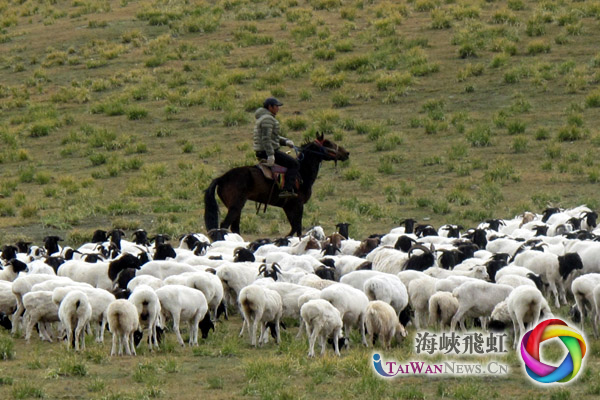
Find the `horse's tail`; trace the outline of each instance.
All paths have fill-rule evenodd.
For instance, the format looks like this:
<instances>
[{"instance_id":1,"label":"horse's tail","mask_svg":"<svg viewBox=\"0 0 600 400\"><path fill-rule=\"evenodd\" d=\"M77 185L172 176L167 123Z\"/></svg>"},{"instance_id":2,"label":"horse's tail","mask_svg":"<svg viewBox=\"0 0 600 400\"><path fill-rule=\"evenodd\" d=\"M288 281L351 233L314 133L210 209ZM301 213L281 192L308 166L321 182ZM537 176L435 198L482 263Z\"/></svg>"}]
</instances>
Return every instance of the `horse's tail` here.
<instances>
[{"instance_id":1,"label":"horse's tail","mask_svg":"<svg viewBox=\"0 0 600 400\"><path fill-rule=\"evenodd\" d=\"M215 195L216 189L220 182L220 178L216 178L211 182L210 186L206 189L204 198L205 208L204 218L206 230L208 231L219 228L219 210Z\"/></svg>"}]
</instances>

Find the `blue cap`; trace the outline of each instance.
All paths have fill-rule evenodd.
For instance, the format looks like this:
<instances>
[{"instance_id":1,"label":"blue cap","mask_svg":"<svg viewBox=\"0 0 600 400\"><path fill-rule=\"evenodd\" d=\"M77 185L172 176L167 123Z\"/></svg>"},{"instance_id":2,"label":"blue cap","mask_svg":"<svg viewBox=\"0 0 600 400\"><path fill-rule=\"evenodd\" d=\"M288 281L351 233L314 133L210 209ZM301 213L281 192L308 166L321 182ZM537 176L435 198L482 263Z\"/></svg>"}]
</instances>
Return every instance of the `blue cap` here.
<instances>
[{"instance_id":1,"label":"blue cap","mask_svg":"<svg viewBox=\"0 0 600 400\"><path fill-rule=\"evenodd\" d=\"M283 106L283 102L282 104L280 101L273 97L269 97L264 101L263 106L264 108L268 108L270 106Z\"/></svg>"}]
</instances>

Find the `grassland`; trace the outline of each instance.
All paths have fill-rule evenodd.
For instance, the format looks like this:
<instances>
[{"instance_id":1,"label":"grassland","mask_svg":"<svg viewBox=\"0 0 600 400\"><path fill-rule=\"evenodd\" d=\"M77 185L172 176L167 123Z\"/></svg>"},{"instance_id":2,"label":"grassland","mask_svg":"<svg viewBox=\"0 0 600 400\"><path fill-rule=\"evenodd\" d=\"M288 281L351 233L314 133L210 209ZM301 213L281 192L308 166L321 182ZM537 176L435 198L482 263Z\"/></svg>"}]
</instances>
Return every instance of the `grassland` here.
<instances>
[{"instance_id":1,"label":"grassland","mask_svg":"<svg viewBox=\"0 0 600 400\"><path fill-rule=\"evenodd\" d=\"M305 226L321 224L328 233L338 221L351 222L351 236L359 239L372 232L386 232L404 218L428 219L435 225L450 222L469 227L491 216L510 217L525 210L539 211L549 204L567 207L582 204L598 209L600 127L600 5L594 1L549 0L443 1L240 0L182 1L0 0L0 244L23 238L39 242L44 235L58 232L71 245L89 240L94 229L116 227L172 234L202 231L202 193L212 179L231 167L255 162L251 147L252 111L270 94L285 102L280 115L285 134L298 143L320 131L352 151L350 161L336 165L324 164L312 198L305 209ZM265 398L483 398L598 398L598 341L591 341L589 367L577 385L542 390L529 384L519 369L506 380L447 379L433 380L413 378L386 383L373 377L369 364L370 350L354 348L340 359L305 360L306 344L286 334L280 350L271 345L258 353L236 337L239 321L234 321L197 349L180 349L170 343L160 353L116 360L107 359L108 347L91 344L82 357L66 356L62 347L0 336L3 345L15 347L14 359L0 362L0 395L4 398L227 398L247 396ZM248 205L241 222L245 237L280 236L289 230L281 212L273 208L257 217ZM411 350L406 345L389 353L389 358L405 359ZM508 363L518 366L514 353Z\"/></svg>"},{"instance_id":2,"label":"grassland","mask_svg":"<svg viewBox=\"0 0 600 400\"><path fill-rule=\"evenodd\" d=\"M525 210L539 211L549 204L567 207L582 204L598 208L596 189L600 176L598 159L600 90L599 5L592 1L451 1L417 0L409 2L317 0L305 1L90 1L2 1L0 24L0 222L2 243L20 237L37 240L49 232L65 234L73 244L87 239L94 228L115 226L175 234L202 230L202 193L210 180L229 168L254 162L251 146L252 113L266 95L275 95L286 103L279 115L286 135L298 142L320 130L351 150L351 160L336 167L325 163L305 215L305 226L322 224L328 232L340 220L352 223L351 234L358 239L372 232L384 232L406 217L429 218L434 225L448 222L471 226L490 216L510 217ZM249 206L242 219L242 231L251 236L280 236L288 229L282 213L275 208L257 217Z\"/></svg>"},{"instance_id":3,"label":"grassland","mask_svg":"<svg viewBox=\"0 0 600 400\"><path fill-rule=\"evenodd\" d=\"M281 345L277 347L272 341L266 347L256 350L250 346L248 337L238 338L241 321L236 317L217 326L217 331L195 348L180 348L171 332L159 351L151 353L141 344L137 357L110 357L110 333L104 345L97 344L88 336L87 349L79 354L67 352L63 344L39 342L35 336L29 346L20 338L12 339L8 334L0 332L0 354L12 354L7 360L0 360L0 396L5 399L45 398L56 399L197 399L259 398L264 399L364 399L469 399L596 399L600 393L599 341L589 340L586 365L576 383L565 387L556 386L540 387L534 385L525 377L519 357L512 351L506 355L481 357L463 356L454 358L457 362L484 363L494 361L508 365L511 370L509 376L471 377L398 377L388 381L378 378L371 366L373 350L354 345L348 350L342 350L342 358L336 358L329 347L325 357L307 358L307 341L295 339L297 327L284 331ZM413 342L414 332L411 328L409 338L393 349L382 353L386 360L421 360L432 364L449 360L442 356L416 356ZM562 346L541 349L546 362L559 363L565 355Z\"/></svg>"}]
</instances>

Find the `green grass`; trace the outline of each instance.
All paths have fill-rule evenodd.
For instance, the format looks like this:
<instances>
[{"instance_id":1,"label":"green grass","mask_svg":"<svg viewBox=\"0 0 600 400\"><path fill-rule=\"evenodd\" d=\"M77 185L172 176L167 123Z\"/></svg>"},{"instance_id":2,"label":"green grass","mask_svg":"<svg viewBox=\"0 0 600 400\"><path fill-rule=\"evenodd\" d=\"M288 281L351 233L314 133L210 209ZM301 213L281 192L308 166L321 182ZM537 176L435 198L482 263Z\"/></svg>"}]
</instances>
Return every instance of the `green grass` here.
<instances>
[{"instance_id":1,"label":"green grass","mask_svg":"<svg viewBox=\"0 0 600 400\"><path fill-rule=\"evenodd\" d=\"M484 3L422 0L405 3L364 1L344 2L336 0L286 1L274 5L266 1L149 2L52 2L36 8L27 2L10 3L2 15L3 64L0 103L4 117L0 125L0 227L6 236L25 235L40 241L49 225L75 229L111 225L115 219L127 216L147 222L146 229L184 229L180 221L196 220L188 228L202 232L202 193L210 181L230 167L254 163L251 147L253 113L267 96L276 95L285 103L279 115L284 135L298 144L320 130L351 151L351 160L343 164L323 163L314 193L335 182L335 195L312 197L306 218L333 230L339 200L349 192L362 204L377 204L380 216L359 222L358 232L386 232L401 217L430 218L434 226L452 220L473 227L489 199L471 195L471 204L453 204L448 210L440 206L447 194L439 186L459 187L493 177L481 162L499 153L515 170L504 180L498 212L551 195L564 207L578 205L595 196L596 166L577 161L556 181L562 154L597 149L600 123L598 83L598 8L592 0L532 3L521 0L497 0ZM250 206L243 211L251 238L261 232L286 233L286 224L255 216ZM412 199L387 205L389 181L401 181L413 188ZM26 192L28 204L15 205L14 195ZM177 204L169 205L164 193L177 193ZM413 199L429 199L429 207L420 207ZM76 183L90 179L95 183L85 189ZM442 156L446 163L421 163ZM154 180L150 187L130 182ZM194 166L189 170L178 170L179 163ZM71 175L71 183L58 181L64 175ZM151 168L163 164L163 173Z\"/></svg>"}]
</instances>

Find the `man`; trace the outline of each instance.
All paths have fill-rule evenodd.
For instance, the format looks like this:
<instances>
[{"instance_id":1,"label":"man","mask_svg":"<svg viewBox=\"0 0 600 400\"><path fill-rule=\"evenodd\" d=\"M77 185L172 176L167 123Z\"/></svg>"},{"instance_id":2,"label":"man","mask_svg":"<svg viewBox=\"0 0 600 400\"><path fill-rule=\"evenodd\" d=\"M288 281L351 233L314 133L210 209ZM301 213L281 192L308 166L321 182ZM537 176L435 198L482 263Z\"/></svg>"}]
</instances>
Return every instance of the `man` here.
<instances>
[{"instance_id":1,"label":"man","mask_svg":"<svg viewBox=\"0 0 600 400\"><path fill-rule=\"evenodd\" d=\"M279 150L280 146L286 145L293 148L294 144L291 140L279 135L280 131L280 125L275 117L283 103L273 97L269 97L264 101L263 106L255 112L256 123L254 129L254 150L257 158L260 160L266 159L266 165L271 167L276 163L287 168L285 175L285 181L283 190L279 194L279 198L288 198L297 196L293 189L296 178L299 168L299 164L296 159Z\"/></svg>"}]
</instances>

